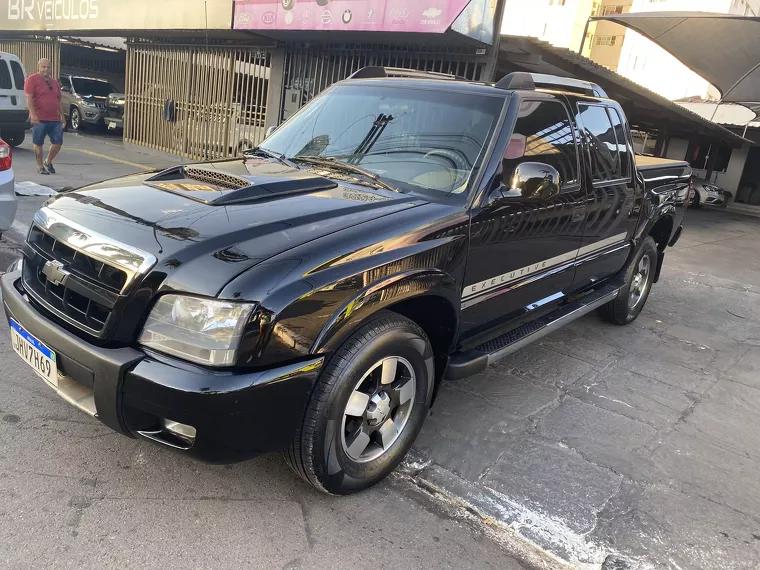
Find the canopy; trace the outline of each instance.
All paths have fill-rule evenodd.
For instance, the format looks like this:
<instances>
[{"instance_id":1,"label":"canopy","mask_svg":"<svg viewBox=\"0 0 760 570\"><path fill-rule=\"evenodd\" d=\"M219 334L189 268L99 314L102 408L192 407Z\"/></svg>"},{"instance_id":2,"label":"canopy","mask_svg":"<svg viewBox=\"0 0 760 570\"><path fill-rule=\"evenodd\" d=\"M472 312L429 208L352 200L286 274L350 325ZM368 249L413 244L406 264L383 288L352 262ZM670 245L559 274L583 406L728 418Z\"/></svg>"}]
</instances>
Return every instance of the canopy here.
<instances>
[{"instance_id":1,"label":"canopy","mask_svg":"<svg viewBox=\"0 0 760 570\"><path fill-rule=\"evenodd\" d=\"M717 88L723 96L723 101L747 104L760 101L760 17L752 17L704 12L680 12L651 12L631 13L598 17L591 19L612 21L634 30L656 43Z\"/></svg>"}]
</instances>

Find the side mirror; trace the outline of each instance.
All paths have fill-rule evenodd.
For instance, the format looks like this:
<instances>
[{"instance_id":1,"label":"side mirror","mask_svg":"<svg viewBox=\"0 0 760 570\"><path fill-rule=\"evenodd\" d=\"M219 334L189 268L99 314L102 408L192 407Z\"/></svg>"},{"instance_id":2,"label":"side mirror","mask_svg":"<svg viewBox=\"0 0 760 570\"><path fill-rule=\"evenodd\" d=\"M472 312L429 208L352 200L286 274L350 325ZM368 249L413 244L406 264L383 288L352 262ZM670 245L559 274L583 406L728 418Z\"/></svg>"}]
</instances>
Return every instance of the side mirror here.
<instances>
[{"instance_id":1,"label":"side mirror","mask_svg":"<svg viewBox=\"0 0 760 570\"><path fill-rule=\"evenodd\" d=\"M72 88L64 85L62 86L61 87L61 91L66 93L70 93Z\"/></svg>"},{"instance_id":2,"label":"side mirror","mask_svg":"<svg viewBox=\"0 0 760 570\"><path fill-rule=\"evenodd\" d=\"M277 129L279 127L275 126L270 126L272 127L267 128L265 134L265 138L267 138L273 134Z\"/></svg>"},{"instance_id":3,"label":"side mirror","mask_svg":"<svg viewBox=\"0 0 760 570\"><path fill-rule=\"evenodd\" d=\"M561 183L559 172L553 167L544 163L534 162L524 162L515 167L507 186L502 186L502 197L526 200L545 200L560 194Z\"/></svg>"}]
</instances>

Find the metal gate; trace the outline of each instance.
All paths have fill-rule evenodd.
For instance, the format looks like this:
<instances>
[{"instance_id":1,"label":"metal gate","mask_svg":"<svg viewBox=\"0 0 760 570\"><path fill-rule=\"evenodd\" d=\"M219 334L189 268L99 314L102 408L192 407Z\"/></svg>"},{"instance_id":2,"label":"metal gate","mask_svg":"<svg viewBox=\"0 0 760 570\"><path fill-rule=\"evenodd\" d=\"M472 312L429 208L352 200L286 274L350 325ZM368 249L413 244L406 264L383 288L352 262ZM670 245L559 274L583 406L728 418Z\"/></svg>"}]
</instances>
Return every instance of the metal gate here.
<instances>
[{"instance_id":1,"label":"metal gate","mask_svg":"<svg viewBox=\"0 0 760 570\"><path fill-rule=\"evenodd\" d=\"M60 73L60 42L56 39L18 39L14 40L6 39L0 39L0 52L6 52L16 55L21 61L23 65L27 76L37 72L39 59L48 58L52 64L52 71L53 77L59 77Z\"/></svg>"},{"instance_id":2,"label":"metal gate","mask_svg":"<svg viewBox=\"0 0 760 570\"><path fill-rule=\"evenodd\" d=\"M286 119L307 102L333 83L344 79L363 67L378 66L406 68L450 74L476 81L482 80L487 63L485 54L477 54L473 48L452 48L445 46L360 44L336 44L308 45L300 43L287 44L282 119Z\"/></svg>"},{"instance_id":3,"label":"metal gate","mask_svg":"<svg viewBox=\"0 0 760 570\"><path fill-rule=\"evenodd\" d=\"M270 74L270 54L262 49L163 45L129 42L127 53L127 75L124 137L126 141L197 160L225 158L238 155L245 149L256 145L264 138L267 96Z\"/></svg>"}]
</instances>

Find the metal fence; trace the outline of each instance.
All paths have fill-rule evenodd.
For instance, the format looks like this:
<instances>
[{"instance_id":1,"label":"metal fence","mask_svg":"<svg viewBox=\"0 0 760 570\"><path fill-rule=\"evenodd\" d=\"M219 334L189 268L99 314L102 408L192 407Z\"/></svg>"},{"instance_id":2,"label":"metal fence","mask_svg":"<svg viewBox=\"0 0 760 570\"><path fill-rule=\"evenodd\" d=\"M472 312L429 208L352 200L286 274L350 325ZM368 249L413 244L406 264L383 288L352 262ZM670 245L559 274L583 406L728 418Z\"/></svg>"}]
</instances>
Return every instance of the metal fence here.
<instances>
[{"instance_id":1,"label":"metal fence","mask_svg":"<svg viewBox=\"0 0 760 570\"><path fill-rule=\"evenodd\" d=\"M36 40L26 39L22 40L0 39L0 52L6 52L16 55L21 61L24 67L27 76L37 72L39 59L48 58L52 64L52 73L55 78L60 77L60 42L56 39L42 39Z\"/></svg>"},{"instance_id":2,"label":"metal fence","mask_svg":"<svg viewBox=\"0 0 760 570\"><path fill-rule=\"evenodd\" d=\"M145 44L130 41L127 52L127 75L124 137L126 141L197 160L225 158L239 155L243 149L257 145L265 136L266 106L270 74L270 53L262 49Z\"/></svg>"},{"instance_id":3,"label":"metal fence","mask_svg":"<svg viewBox=\"0 0 760 570\"><path fill-rule=\"evenodd\" d=\"M324 44L320 45L297 43L287 44L285 69L283 114L281 118L286 119L302 106L330 85L346 78L359 69L369 66L379 66L405 68L451 74L471 80L482 80L487 63L485 55L476 54L474 49L443 46L360 44Z\"/></svg>"}]
</instances>

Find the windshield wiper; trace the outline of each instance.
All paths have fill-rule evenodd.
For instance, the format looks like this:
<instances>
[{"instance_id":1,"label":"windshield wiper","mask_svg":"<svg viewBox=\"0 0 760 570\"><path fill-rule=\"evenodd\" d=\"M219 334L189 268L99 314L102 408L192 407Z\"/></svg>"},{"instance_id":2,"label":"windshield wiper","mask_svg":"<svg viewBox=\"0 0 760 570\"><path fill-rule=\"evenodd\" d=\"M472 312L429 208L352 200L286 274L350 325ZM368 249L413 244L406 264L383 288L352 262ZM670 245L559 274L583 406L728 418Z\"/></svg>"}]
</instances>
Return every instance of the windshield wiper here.
<instances>
[{"instance_id":1,"label":"windshield wiper","mask_svg":"<svg viewBox=\"0 0 760 570\"><path fill-rule=\"evenodd\" d=\"M294 156L292 160L325 167L356 174L363 176L371 180L377 185L387 190L395 192L404 193L399 189L394 187L386 183L375 174L367 170L355 165L342 162L334 158L311 156Z\"/></svg>"},{"instance_id":2,"label":"windshield wiper","mask_svg":"<svg viewBox=\"0 0 760 570\"><path fill-rule=\"evenodd\" d=\"M262 156L275 159L279 162L292 168L299 168L295 164L286 158L284 154L273 151L260 147L254 147L254 148L243 150L243 156L245 157Z\"/></svg>"}]
</instances>

